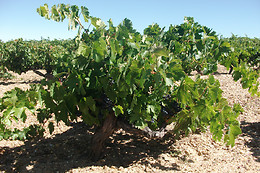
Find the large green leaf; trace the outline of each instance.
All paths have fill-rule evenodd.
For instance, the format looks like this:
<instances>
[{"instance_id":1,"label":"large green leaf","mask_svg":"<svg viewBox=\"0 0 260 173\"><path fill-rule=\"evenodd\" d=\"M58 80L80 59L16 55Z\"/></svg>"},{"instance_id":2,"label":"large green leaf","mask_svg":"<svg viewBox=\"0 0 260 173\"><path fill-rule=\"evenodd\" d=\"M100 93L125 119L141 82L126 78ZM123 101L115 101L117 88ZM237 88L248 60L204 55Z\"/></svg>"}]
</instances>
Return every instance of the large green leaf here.
<instances>
[{"instance_id":1,"label":"large green leaf","mask_svg":"<svg viewBox=\"0 0 260 173\"><path fill-rule=\"evenodd\" d=\"M52 5L51 12L51 17L54 21L59 22L60 20L60 16L58 11L57 10L56 5L54 5L53 7Z\"/></svg>"},{"instance_id":2,"label":"large green leaf","mask_svg":"<svg viewBox=\"0 0 260 173\"><path fill-rule=\"evenodd\" d=\"M89 11L87 7L81 6L81 12L84 18L85 22L89 22L88 21L90 17L89 16Z\"/></svg>"},{"instance_id":3,"label":"large green leaf","mask_svg":"<svg viewBox=\"0 0 260 173\"><path fill-rule=\"evenodd\" d=\"M229 129L226 135L225 136L224 140L227 144L228 145L234 146L235 144L235 139L238 135L242 133L241 128L240 130L239 124L234 124L236 125L231 124L229 127Z\"/></svg>"},{"instance_id":4,"label":"large green leaf","mask_svg":"<svg viewBox=\"0 0 260 173\"><path fill-rule=\"evenodd\" d=\"M78 54L84 56L84 57L88 57L89 56L91 52L91 48L88 46L87 45L85 42L80 42L79 47L77 51Z\"/></svg>"},{"instance_id":5,"label":"large green leaf","mask_svg":"<svg viewBox=\"0 0 260 173\"><path fill-rule=\"evenodd\" d=\"M100 36L99 40L94 42L93 45L93 57L96 62L102 62L100 61L104 60L106 52L107 52L107 49L105 40L101 37Z\"/></svg>"},{"instance_id":6,"label":"large green leaf","mask_svg":"<svg viewBox=\"0 0 260 173\"><path fill-rule=\"evenodd\" d=\"M45 19L50 19L49 13L49 9L47 4L44 4L44 6L40 6L40 8L37 8L37 11L39 14L40 15L43 17L47 18Z\"/></svg>"}]
</instances>

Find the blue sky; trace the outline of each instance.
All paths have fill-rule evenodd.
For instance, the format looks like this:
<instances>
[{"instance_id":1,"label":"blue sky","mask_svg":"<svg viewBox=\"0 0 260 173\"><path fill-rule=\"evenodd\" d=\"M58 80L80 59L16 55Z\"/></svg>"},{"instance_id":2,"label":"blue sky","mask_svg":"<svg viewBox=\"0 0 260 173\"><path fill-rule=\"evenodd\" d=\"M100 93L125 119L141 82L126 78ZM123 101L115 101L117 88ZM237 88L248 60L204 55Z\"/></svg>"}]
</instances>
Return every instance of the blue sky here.
<instances>
[{"instance_id":1,"label":"blue sky","mask_svg":"<svg viewBox=\"0 0 260 173\"><path fill-rule=\"evenodd\" d=\"M34 39L48 38L53 39L53 38L60 39L72 38L76 35L76 31L68 31L68 24L66 20L62 23L58 23L53 21L49 21L39 16L35 10L46 2L50 7L55 4L62 3L81 6L81 5L86 6L89 10L91 16L100 17L103 21L107 21L111 18L115 25L119 24L124 18L128 18L133 21L133 26L140 32L149 25L153 23L157 23L162 27L168 28L170 24L179 24L183 23L184 16L194 17L197 22L210 28L211 28L219 34L225 37L230 37L232 33L239 36L257 37L260 38L260 0L188 0L184 1L166 0L84 0L76 0L72 1L66 0L62 1L54 0L0 0L0 17L1 21L0 30L0 40L6 41L18 38L23 38L27 40Z\"/></svg>"}]
</instances>

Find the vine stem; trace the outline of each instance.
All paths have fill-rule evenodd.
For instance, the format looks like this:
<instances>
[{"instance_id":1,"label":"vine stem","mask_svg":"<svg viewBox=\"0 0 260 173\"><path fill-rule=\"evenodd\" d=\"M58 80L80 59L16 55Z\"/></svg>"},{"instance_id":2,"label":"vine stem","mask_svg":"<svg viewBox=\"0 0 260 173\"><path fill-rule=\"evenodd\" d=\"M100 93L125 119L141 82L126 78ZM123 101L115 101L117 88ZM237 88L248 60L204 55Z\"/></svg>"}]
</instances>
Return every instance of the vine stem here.
<instances>
[{"instance_id":1,"label":"vine stem","mask_svg":"<svg viewBox=\"0 0 260 173\"><path fill-rule=\"evenodd\" d=\"M200 94L199 101L201 98L205 93L208 88L208 86L206 86L206 87L201 95Z\"/></svg>"},{"instance_id":2,"label":"vine stem","mask_svg":"<svg viewBox=\"0 0 260 173\"><path fill-rule=\"evenodd\" d=\"M88 30L86 29L85 28L82 24L80 20L80 19L75 17L74 19L81 27L87 34ZM91 24L90 23L90 25L91 25ZM89 25L89 27L90 27L90 26Z\"/></svg>"}]
</instances>

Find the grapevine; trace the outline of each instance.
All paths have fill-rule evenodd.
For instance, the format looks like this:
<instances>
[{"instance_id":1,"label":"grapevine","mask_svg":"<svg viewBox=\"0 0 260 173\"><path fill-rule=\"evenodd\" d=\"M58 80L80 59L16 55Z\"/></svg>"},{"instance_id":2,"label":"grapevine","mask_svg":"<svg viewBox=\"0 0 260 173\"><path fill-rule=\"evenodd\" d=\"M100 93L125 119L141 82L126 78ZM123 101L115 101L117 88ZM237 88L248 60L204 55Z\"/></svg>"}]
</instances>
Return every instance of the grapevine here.
<instances>
[{"instance_id":1,"label":"grapevine","mask_svg":"<svg viewBox=\"0 0 260 173\"><path fill-rule=\"evenodd\" d=\"M11 70L19 69L19 73L32 69L45 68L53 77L44 79L41 84L33 85L28 91L22 91L17 88L5 94L0 100L0 111L4 113L0 118L0 134L2 138L25 139L34 135L42 135L42 126L47 122L51 133L53 129L53 123L49 120L54 117L57 122L62 121L67 125L80 119L86 124L98 127L92 139L92 159L99 159L105 146L104 142L117 128L122 128L135 134L146 135L151 138L161 138L168 134L173 134L177 136L205 129L209 126L215 140L221 140L224 136L224 142L233 146L236 137L242 132L236 119L243 110L238 103L231 108L222 96L222 92L218 81L210 74L207 79L201 79L199 74L194 81L188 76L194 69L202 74L209 74L216 71L217 64L225 55L228 50L228 43L217 38L216 33L206 27L194 22L193 18L185 18L185 23L175 27L171 25L167 32L156 24L149 26L144 31L144 36L134 29L130 20L125 18L118 26L114 26L112 20L108 20L108 26L99 18L90 16L87 8L62 4L52 6L50 11L47 4L37 9L38 13L43 17L59 22L69 18L69 29L78 29L78 36L71 42L51 51L44 51L43 66L37 66L36 61L31 59L26 55L31 51L22 46L12 51L11 47L5 50L4 61L7 68ZM35 126L22 130L10 130L12 120L26 120L25 110L30 110L38 119L40 126ZM25 56L25 60L19 68L15 68L14 57L20 60ZM12 43L14 47L18 44L28 44L21 40ZM85 28L81 19L82 17L87 26L92 26L92 30ZM174 127L169 130L168 125ZM40 104L41 108L35 109Z\"/></svg>"},{"instance_id":2,"label":"grapevine","mask_svg":"<svg viewBox=\"0 0 260 173\"><path fill-rule=\"evenodd\" d=\"M229 73L232 74L233 79L236 81L240 80L241 84L244 89L248 88L249 92L253 95L257 95L260 96L259 88L259 84L258 77L259 79L260 59L260 40L256 38L252 39L244 37L237 37L234 35L230 38L223 39L230 43L230 51L228 52L228 56L224 59L221 60L221 64L222 64L228 69L230 69Z\"/></svg>"}]
</instances>

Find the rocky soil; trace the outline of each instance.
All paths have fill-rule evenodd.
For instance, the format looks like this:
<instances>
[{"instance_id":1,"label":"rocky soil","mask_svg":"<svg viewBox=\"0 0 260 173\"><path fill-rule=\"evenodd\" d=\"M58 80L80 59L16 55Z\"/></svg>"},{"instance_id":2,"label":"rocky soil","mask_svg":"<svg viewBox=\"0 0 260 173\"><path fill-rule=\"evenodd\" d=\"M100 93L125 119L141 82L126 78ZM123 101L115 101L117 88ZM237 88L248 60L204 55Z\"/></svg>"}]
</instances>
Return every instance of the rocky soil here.
<instances>
[{"instance_id":1,"label":"rocky soil","mask_svg":"<svg viewBox=\"0 0 260 173\"><path fill-rule=\"evenodd\" d=\"M260 173L260 98L253 97L245 90L243 90L239 82L234 82L231 75L227 74L224 68L220 66L218 72L214 76L220 81L223 92L223 96L228 100L230 104L239 103L244 108L244 112L239 116L243 133L236 139L236 144L233 148L227 147L220 142L213 141L209 132L198 134L192 134L186 137L176 140L170 137L164 140L151 140L144 138L133 136L121 130L117 131L108 141L104 158L97 162L93 162L88 158L89 150L89 143L94 130L80 122L68 127L61 123L56 124L54 134L51 135L46 132L44 138L32 141L0 141L0 172L42 172L46 173L51 172L152 172L219 172L224 173L245 172ZM30 83L38 82L41 78L31 71L21 75L14 74L15 78L11 80L0 80L0 98L4 92L16 87L27 89ZM36 122L35 116L30 115L26 125ZM22 123L18 125L24 126Z\"/></svg>"}]
</instances>

